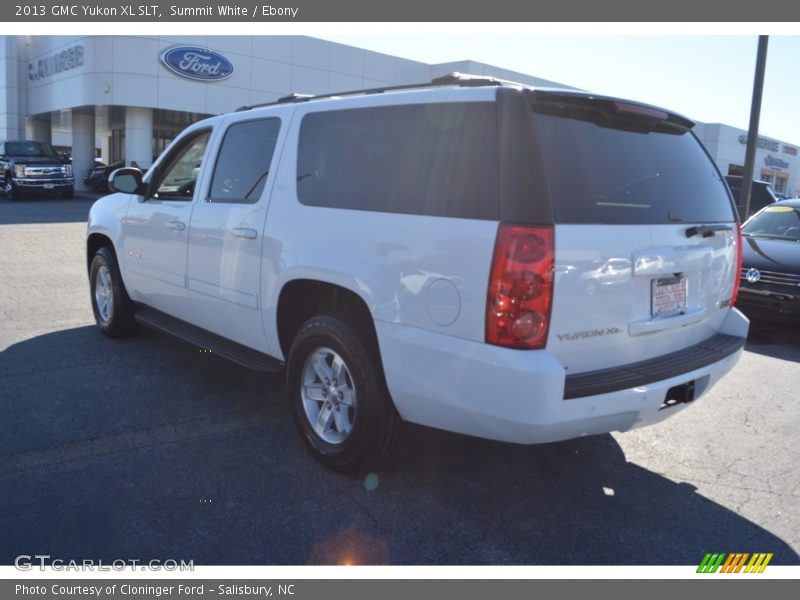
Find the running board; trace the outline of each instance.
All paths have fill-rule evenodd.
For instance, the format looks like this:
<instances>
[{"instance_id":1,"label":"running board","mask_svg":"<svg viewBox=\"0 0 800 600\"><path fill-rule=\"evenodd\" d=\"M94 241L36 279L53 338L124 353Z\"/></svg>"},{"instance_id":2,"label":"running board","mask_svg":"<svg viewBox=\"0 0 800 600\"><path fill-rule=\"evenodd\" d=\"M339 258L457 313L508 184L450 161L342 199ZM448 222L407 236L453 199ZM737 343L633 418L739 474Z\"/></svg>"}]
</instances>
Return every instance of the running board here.
<instances>
[{"instance_id":1,"label":"running board","mask_svg":"<svg viewBox=\"0 0 800 600\"><path fill-rule=\"evenodd\" d=\"M285 364L275 358L227 339L191 324L151 308L138 304L135 317L138 322L157 331L171 335L184 341L225 358L244 367L263 372L275 373L283 371Z\"/></svg>"}]
</instances>

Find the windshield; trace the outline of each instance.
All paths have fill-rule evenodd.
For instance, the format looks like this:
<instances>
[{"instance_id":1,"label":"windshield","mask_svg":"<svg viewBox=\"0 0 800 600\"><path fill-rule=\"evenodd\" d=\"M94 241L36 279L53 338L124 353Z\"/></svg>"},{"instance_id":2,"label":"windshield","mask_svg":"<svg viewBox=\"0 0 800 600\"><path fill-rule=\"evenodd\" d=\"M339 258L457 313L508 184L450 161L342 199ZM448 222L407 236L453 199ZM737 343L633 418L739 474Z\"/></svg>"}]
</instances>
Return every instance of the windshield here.
<instances>
[{"instance_id":1,"label":"windshield","mask_svg":"<svg viewBox=\"0 0 800 600\"><path fill-rule=\"evenodd\" d=\"M8 142L6 145L6 154L12 156L38 158L47 158L55 160L59 160L58 156L54 149L48 144L36 142Z\"/></svg>"},{"instance_id":2,"label":"windshield","mask_svg":"<svg viewBox=\"0 0 800 600\"><path fill-rule=\"evenodd\" d=\"M743 228L743 235L753 237L761 237L800 241L800 208L784 205L778 206L769 206L753 217Z\"/></svg>"}]
</instances>

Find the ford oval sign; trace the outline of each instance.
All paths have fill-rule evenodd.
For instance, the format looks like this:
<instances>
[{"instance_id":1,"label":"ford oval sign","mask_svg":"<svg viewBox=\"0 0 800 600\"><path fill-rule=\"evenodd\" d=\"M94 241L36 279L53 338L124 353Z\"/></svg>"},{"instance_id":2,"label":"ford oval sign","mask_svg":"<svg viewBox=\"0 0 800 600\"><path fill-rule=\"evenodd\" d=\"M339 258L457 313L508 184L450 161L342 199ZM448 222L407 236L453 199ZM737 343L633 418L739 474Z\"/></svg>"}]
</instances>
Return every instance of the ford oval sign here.
<instances>
[{"instance_id":1,"label":"ford oval sign","mask_svg":"<svg viewBox=\"0 0 800 600\"><path fill-rule=\"evenodd\" d=\"M198 81L216 81L225 79L231 76L234 70L234 66L232 62L222 55L209 49L195 46L174 46L163 51L160 58L165 67L177 75Z\"/></svg>"}]
</instances>

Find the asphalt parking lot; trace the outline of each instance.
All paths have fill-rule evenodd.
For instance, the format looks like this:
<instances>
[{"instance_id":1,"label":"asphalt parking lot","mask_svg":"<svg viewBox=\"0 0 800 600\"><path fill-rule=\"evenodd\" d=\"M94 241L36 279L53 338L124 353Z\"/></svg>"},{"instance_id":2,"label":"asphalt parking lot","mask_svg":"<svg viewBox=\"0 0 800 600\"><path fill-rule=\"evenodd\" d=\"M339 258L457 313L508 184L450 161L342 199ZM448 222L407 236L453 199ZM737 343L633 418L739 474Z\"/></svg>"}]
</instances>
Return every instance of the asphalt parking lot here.
<instances>
[{"instance_id":1,"label":"asphalt parking lot","mask_svg":"<svg viewBox=\"0 0 800 600\"><path fill-rule=\"evenodd\" d=\"M657 427L542 446L513 446L412 427L397 460L368 481L327 471L307 455L290 421L281 378L252 372L146 329L130 340L109 340L93 329L83 244L89 200L33 199L13 203L0 199L0 564L11 564L19 554L45 554L64 559L185 559L200 564L698 564L706 552L773 552L773 564L800 564L800 402L800 333L777 329L753 333L739 366L703 400Z\"/></svg>"}]
</instances>

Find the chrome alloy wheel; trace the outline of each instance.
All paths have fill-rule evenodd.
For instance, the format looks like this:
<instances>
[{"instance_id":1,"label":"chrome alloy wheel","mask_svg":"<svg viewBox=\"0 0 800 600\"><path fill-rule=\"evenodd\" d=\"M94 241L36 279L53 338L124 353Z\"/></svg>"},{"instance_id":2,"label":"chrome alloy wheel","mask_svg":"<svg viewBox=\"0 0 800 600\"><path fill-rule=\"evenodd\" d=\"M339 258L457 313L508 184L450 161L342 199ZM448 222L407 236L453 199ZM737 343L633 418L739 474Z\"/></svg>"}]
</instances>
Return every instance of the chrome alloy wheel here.
<instances>
[{"instance_id":1,"label":"chrome alloy wheel","mask_svg":"<svg viewBox=\"0 0 800 600\"><path fill-rule=\"evenodd\" d=\"M333 445L341 444L347 440L354 425L356 410L356 394L354 382L347 366L341 356L330 348L323 347L316 349L308 355L303 366L301 378L301 397L305 414L311 427L322 440Z\"/></svg>"},{"instance_id":2,"label":"chrome alloy wheel","mask_svg":"<svg viewBox=\"0 0 800 600\"><path fill-rule=\"evenodd\" d=\"M103 265L97 271L95 279L95 291L94 295L98 314L103 323L108 323L113 314L114 303L113 294L113 287L110 272L107 266Z\"/></svg>"}]
</instances>

